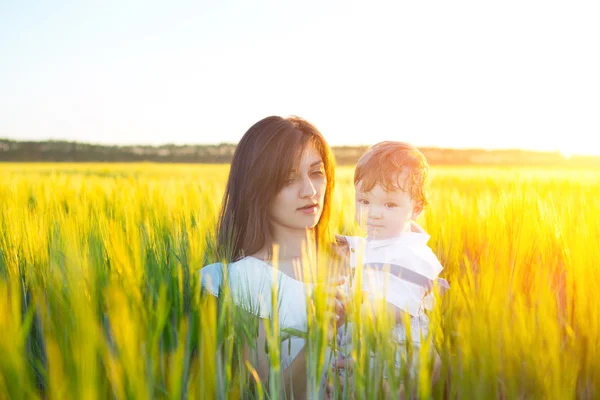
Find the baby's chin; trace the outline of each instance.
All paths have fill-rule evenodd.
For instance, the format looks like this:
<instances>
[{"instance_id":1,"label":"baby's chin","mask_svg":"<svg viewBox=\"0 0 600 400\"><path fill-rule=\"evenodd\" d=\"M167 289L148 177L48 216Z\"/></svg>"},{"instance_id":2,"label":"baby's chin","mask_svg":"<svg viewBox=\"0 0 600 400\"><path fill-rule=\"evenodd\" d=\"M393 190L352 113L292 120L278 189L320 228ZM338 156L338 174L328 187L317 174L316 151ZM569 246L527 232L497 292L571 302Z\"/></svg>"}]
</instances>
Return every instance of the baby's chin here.
<instances>
[{"instance_id":1,"label":"baby's chin","mask_svg":"<svg viewBox=\"0 0 600 400\"><path fill-rule=\"evenodd\" d=\"M372 240L383 240L392 237L390 234L380 229L374 228L369 228L367 231L367 239Z\"/></svg>"},{"instance_id":2,"label":"baby's chin","mask_svg":"<svg viewBox=\"0 0 600 400\"><path fill-rule=\"evenodd\" d=\"M391 239L401 235L406 231L396 230L391 231L386 229L376 228L367 228L367 239L372 240L382 240Z\"/></svg>"}]
</instances>

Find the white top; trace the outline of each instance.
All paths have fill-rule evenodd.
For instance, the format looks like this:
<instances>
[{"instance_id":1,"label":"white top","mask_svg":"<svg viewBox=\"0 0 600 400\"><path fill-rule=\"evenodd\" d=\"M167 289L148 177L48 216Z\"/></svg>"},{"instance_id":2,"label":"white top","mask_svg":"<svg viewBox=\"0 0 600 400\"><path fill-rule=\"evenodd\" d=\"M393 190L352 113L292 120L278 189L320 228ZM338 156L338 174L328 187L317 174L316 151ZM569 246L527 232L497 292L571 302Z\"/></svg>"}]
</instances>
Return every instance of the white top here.
<instances>
[{"instance_id":1,"label":"white top","mask_svg":"<svg viewBox=\"0 0 600 400\"><path fill-rule=\"evenodd\" d=\"M271 319L272 309L272 286L276 283L278 290L278 308L280 329L294 329L305 332L307 331L306 297L312 285L292 278L262 260L252 257L245 257L239 261L229 264L227 270L232 297L236 304L249 312L262 318ZM202 287L218 297L219 289L223 282L223 264L217 263L206 266L200 270ZM282 341L281 352L281 369L286 369L304 346L305 340L296 336Z\"/></svg>"},{"instance_id":2,"label":"white top","mask_svg":"<svg viewBox=\"0 0 600 400\"><path fill-rule=\"evenodd\" d=\"M406 232L394 238L382 240L369 240L362 237L354 237L346 236L350 251L350 264L353 269L362 259L363 271L362 290L366 291L371 295L376 297L383 296L387 302L407 312L412 316L418 316L422 310L425 295L429 292L443 267L433 252L427 245L430 236L425 233Z\"/></svg>"}]
</instances>

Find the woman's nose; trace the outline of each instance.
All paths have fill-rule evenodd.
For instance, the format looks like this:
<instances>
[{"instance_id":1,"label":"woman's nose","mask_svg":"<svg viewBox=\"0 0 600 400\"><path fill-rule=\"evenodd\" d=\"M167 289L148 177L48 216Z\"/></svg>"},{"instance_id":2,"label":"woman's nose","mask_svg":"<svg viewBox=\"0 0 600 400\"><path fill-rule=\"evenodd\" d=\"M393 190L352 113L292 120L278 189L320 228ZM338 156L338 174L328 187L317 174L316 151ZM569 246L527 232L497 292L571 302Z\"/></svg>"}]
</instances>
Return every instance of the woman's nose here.
<instances>
[{"instance_id":1,"label":"woman's nose","mask_svg":"<svg viewBox=\"0 0 600 400\"><path fill-rule=\"evenodd\" d=\"M302 183L300 191L300 197L305 198L309 198L314 196L318 193L317 192L310 177L307 176L302 179Z\"/></svg>"}]
</instances>

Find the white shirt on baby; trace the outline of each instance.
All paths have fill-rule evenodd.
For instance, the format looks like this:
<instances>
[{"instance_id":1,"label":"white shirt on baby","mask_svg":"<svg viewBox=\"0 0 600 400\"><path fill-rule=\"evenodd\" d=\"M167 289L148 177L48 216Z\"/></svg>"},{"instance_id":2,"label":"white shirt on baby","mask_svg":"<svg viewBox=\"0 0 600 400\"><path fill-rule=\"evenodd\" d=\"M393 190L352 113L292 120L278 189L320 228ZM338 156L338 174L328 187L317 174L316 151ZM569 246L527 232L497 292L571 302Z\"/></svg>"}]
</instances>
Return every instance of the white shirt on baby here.
<instances>
[{"instance_id":1,"label":"white shirt on baby","mask_svg":"<svg viewBox=\"0 0 600 400\"><path fill-rule=\"evenodd\" d=\"M425 297L431 290L443 267L433 252L427 245L430 236L425 233L406 232L394 238L382 240L371 240L356 236L346 236L350 252L350 265L352 269L362 263L363 268L363 276L362 289L374 297L384 297L387 302L393 305L415 317L421 313L425 307L424 301Z\"/></svg>"},{"instance_id":2,"label":"white shirt on baby","mask_svg":"<svg viewBox=\"0 0 600 400\"><path fill-rule=\"evenodd\" d=\"M369 240L363 237L351 236L345 237L349 246L350 254L350 267L355 269L361 266L363 274L361 290L366 292L370 297L383 299L387 302L410 314L411 336L411 342L414 347L419 347L422 339L426 337L428 331L429 321L424 312L424 308L432 308L427 306L426 297L432 302L433 296L429 293L443 268L439 261L433 252L427 245L430 236L425 233L406 232L394 238L382 240ZM351 332L354 328L352 323L348 323L345 328L340 329L337 340L339 347L346 355L350 354L352 347ZM403 324L398 323L393 330L393 339L398 343L402 343L408 340L407 331ZM400 352L395 352L396 368L400 368L403 359ZM414 359L409 369L412 375L416 377L418 366ZM373 368L374 354L370 361ZM392 346L389 351L395 351ZM441 284L446 287L443 280Z\"/></svg>"}]
</instances>

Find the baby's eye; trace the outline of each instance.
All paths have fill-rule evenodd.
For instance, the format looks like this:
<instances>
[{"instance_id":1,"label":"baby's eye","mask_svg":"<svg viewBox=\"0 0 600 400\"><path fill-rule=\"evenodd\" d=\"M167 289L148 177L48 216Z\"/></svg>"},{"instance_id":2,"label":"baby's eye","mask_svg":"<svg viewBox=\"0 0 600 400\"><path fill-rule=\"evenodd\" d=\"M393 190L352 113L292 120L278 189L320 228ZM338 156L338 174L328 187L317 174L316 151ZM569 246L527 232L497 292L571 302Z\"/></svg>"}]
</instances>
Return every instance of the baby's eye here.
<instances>
[{"instance_id":1,"label":"baby's eye","mask_svg":"<svg viewBox=\"0 0 600 400\"><path fill-rule=\"evenodd\" d=\"M393 208L398 206L397 205L396 203L388 202L386 204L385 202L385 207L389 208Z\"/></svg>"},{"instance_id":2,"label":"baby's eye","mask_svg":"<svg viewBox=\"0 0 600 400\"><path fill-rule=\"evenodd\" d=\"M369 201L364 199L359 199L358 201L360 204L367 205L369 204Z\"/></svg>"}]
</instances>

